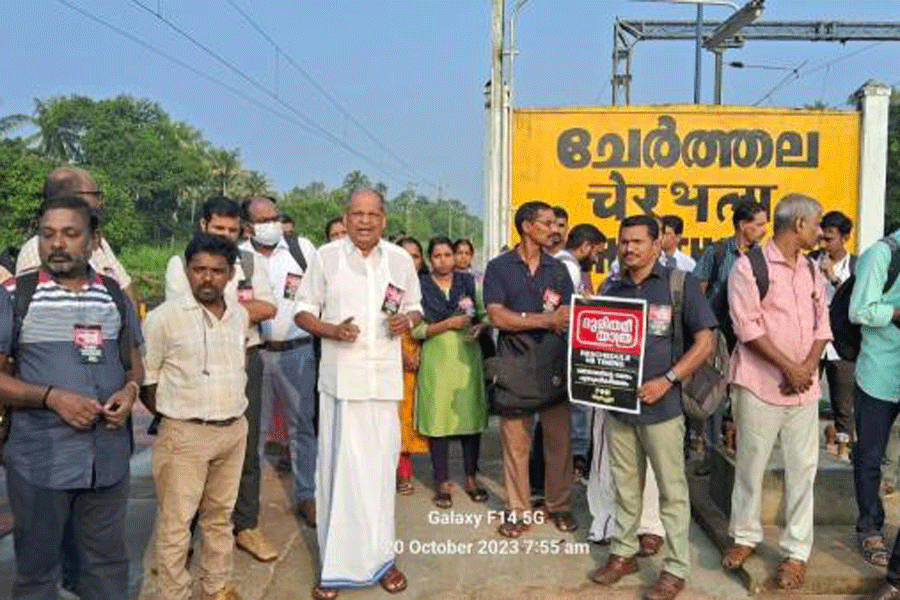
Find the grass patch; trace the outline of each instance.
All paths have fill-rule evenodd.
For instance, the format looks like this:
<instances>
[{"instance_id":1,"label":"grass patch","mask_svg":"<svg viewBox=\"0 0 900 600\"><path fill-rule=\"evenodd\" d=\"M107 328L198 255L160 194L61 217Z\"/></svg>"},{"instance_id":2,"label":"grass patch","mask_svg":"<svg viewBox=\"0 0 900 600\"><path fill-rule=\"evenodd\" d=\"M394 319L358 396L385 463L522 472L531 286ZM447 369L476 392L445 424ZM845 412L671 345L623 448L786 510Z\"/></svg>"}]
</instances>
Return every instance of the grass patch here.
<instances>
[{"instance_id":1,"label":"grass patch","mask_svg":"<svg viewBox=\"0 0 900 600\"><path fill-rule=\"evenodd\" d=\"M164 299L165 283L165 270L171 256L182 253L187 244L187 239L156 245L145 244L134 246L124 247L119 255L119 260L134 280L141 298L151 306L158 304Z\"/></svg>"}]
</instances>

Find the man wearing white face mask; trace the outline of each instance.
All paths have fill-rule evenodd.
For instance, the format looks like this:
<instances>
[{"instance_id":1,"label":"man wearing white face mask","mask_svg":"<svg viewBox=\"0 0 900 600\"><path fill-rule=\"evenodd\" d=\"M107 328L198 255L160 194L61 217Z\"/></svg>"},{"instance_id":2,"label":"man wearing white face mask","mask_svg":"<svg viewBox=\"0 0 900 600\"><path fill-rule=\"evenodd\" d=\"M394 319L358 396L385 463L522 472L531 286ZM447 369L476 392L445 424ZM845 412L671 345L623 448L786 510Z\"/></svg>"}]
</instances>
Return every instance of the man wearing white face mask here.
<instances>
[{"instance_id":1,"label":"man wearing white face mask","mask_svg":"<svg viewBox=\"0 0 900 600\"><path fill-rule=\"evenodd\" d=\"M263 346L262 355L264 366L262 396L262 423L268 423L273 401L280 401L287 417L292 471L294 482L294 499L297 512L310 527L316 527L315 494L315 472L317 444L314 426L317 369L311 335L295 326L293 318L295 295L300 283L311 264L319 259L315 247L304 237L284 237L277 207L272 199L261 197L244 201L243 214L251 239L241 245L242 249L253 251L265 260L277 305L277 312L274 318L260 324Z\"/></svg>"}]
</instances>

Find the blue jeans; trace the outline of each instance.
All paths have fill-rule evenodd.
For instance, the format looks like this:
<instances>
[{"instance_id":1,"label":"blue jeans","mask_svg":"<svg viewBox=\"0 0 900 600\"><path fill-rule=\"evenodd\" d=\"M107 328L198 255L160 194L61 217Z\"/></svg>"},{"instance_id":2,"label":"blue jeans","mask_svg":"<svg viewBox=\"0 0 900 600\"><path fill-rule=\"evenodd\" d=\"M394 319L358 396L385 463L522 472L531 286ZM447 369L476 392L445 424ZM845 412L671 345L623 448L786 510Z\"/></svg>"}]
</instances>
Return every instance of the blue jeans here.
<instances>
[{"instance_id":1,"label":"blue jeans","mask_svg":"<svg viewBox=\"0 0 900 600\"><path fill-rule=\"evenodd\" d=\"M591 408L575 402L571 402L571 426L572 452L573 456L579 456L588 457L589 450L591 439L590 430L591 418Z\"/></svg>"},{"instance_id":2,"label":"blue jeans","mask_svg":"<svg viewBox=\"0 0 900 600\"><path fill-rule=\"evenodd\" d=\"M313 346L309 343L292 349L280 352L261 351L264 367L262 387L262 413L261 422L267 426L271 419L271 408L274 401L281 401L287 421L292 471L294 482L294 499L297 503L315 497L315 473L317 453L317 443L315 425L316 403L317 367ZM264 446L265 435L260 435L260 446Z\"/></svg>"}]
</instances>

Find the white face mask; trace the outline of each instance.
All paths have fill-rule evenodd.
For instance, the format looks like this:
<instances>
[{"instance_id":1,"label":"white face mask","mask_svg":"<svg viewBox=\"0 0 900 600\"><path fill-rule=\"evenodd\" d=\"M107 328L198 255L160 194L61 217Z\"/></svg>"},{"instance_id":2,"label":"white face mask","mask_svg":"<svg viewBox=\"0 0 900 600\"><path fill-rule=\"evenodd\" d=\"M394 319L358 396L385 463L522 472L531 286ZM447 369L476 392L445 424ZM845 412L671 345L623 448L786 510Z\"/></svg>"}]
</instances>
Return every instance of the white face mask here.
<instances>
[{"instance_id":1,"label":"white face mask","mask_svg":"<svg viewBox=\"0 0 900 600\"><path fill-rule=\"evenodd\" d=\"M275 246L282 239L283 231L280 222L276 221L275 222L259 223L253 225L253 239L260 244L266 246Z\"/></svg>"}]
</instances>

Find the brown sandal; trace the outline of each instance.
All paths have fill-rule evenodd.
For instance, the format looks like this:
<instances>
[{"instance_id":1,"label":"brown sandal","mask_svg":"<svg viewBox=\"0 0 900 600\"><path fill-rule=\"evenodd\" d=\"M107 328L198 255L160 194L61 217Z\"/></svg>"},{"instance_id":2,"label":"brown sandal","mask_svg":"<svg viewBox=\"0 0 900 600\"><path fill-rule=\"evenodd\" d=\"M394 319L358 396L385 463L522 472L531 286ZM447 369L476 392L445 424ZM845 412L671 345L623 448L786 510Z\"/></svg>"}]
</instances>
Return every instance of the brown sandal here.
<instances>
[{"instance_id":1,"label":"brown sandal","mask_svg":"<svg viewBox=\"0 0 900 600\"><path fill-rule=\"evenodd\" d=\"M402 592L407 588L408 582L406 577L399 569L394 566L389 569L380 579L380 583L384 590L391 594L396 594Z\"/></svg>"},{"instance_id":2,"label":"brown sandal","mask_svg":"<svg viewBox=\"0 0 900 600\"><path fill-rule=\"evenodd\" d=\"M407 479L398 479L396 486L396 490L398 494L403 495L413 495L415 488L411 481Z\"/></svg>"},{"instance_id":3,"label":"brown sandal","mask_svg":"<svg viewBox=\"0 0 900 600\"><path fill-rule=\"evenodd\" d=\"M514 539L519 537L530 529L528 525L524 523L512 521L504 521L498 528L498 532L501 536Z\"/></svg>"},{"instance_id":4,"label":"brown sandal","mask_svg":"<svg viewBox=\"0 0 900 600\"><path fill-rule=\"evenodd\" d=\"M337 588L325 588L320 585L316 585L312 591L312 596L313 600L333 600L338 597L339 591Z\"/></svg>"},{"instance_id":5,"label":"brown sandal","mask_svg":"<svg viewBox=\"0 0 900 600\"><path fill-rule=\"evenodd\" d=\"M724 569L732 570L740 568L754 552L755 548L739 544L733 544L726 552L723 556L721 563Z\"/></svg>"},{"instance_id":6,"label":"brown sandal","mask_svg":"<svg viewBox=\"0 0 900 600\"><path fill-rule=\"evenodd\" d=\"M804 584L807 567L805 562L789 558L783 561L778 570L777 583L779 588L786 591L799 589Z\"/></svg>"}]
</instances>

